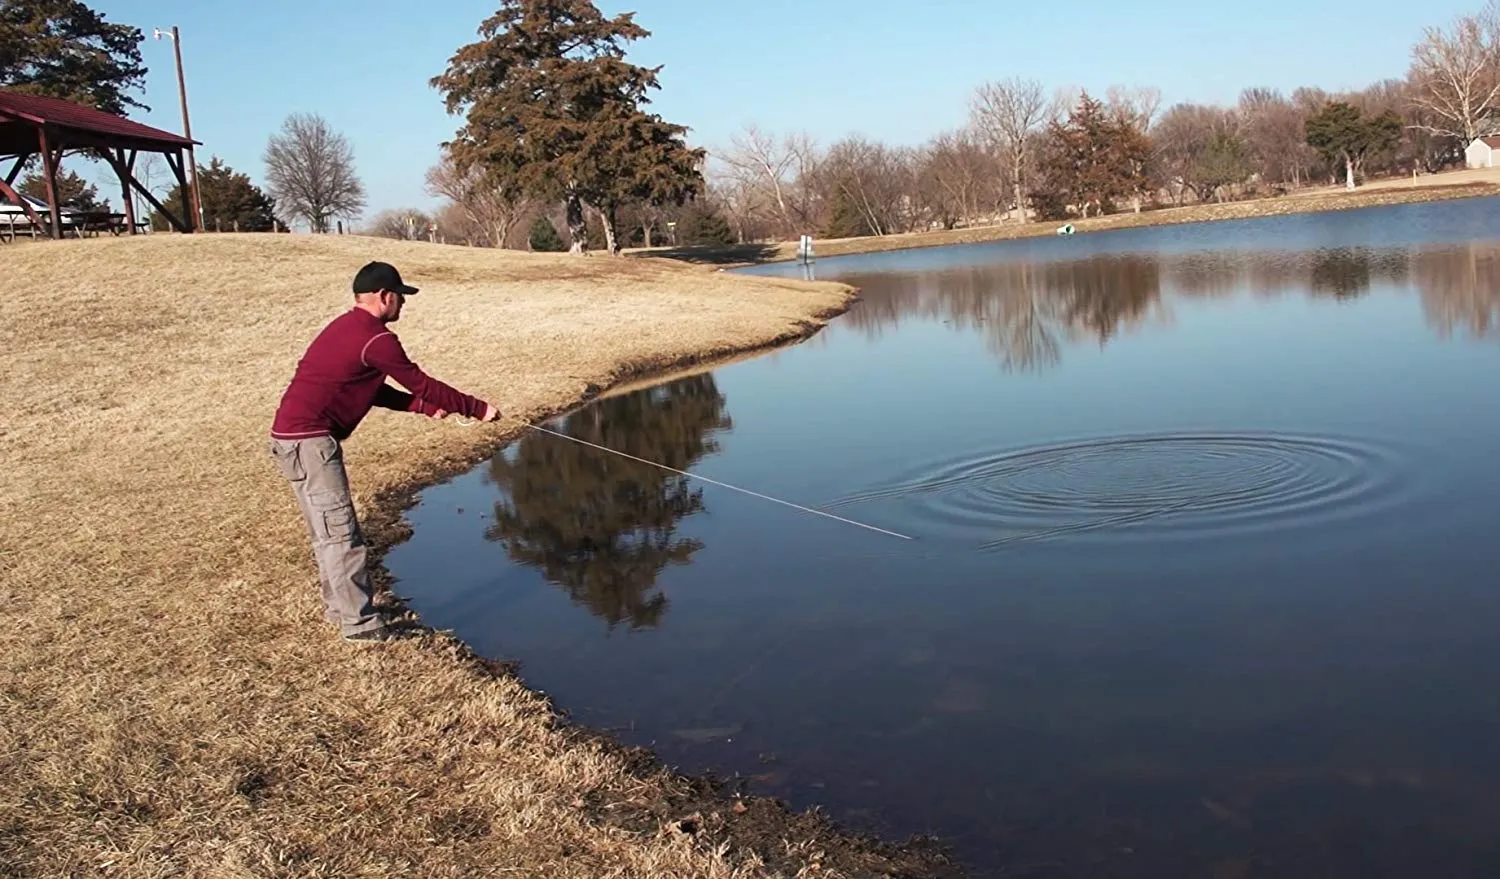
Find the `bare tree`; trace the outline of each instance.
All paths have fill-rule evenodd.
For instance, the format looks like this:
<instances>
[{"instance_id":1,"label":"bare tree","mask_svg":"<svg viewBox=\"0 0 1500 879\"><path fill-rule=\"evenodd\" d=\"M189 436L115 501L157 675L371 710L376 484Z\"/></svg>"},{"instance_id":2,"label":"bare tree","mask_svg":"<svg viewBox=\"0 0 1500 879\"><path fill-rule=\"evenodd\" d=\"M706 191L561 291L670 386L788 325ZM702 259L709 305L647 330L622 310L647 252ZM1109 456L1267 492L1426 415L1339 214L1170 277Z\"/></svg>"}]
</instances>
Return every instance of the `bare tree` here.
<instances>
[{"instance_id":1,"label":"bare tree","mask_svg":"<svg viewBox=\"0 0 1500 879\"><path fill-rule=\"evenodd\" d=\"M773 237L783 230L777 208L763 186L757 180L740 175L733 168L719 169L711 162L705 170L709 200L719 205L730 223L737 241L743 243Z\"/></svg>"},{"instance_id":2,"label":"bare tree","mask_svg":"<svg viewBox=\"0 0 1500 879\"><path fill-rule=\"evenodd\" d=\"M1162 98L1160 89L1153 86L1132 87L1110 86L1106 92L1106 106L1121 119L1142 132L1148 132L1156 121L1156 117L1161 105Z\"/></svg>"},{"instance_id":3,"label":"bare tree","mask_svg":"<svg viewBox=\"0 0 1500 879\"><path fill-rule=\"evenodd\" d=\"M450 150L444 149L437 164L427 171L425 181L427 194L445 197L462 210L476 226L484 230L490 246L500 248L505 246L512 229L533 204L534 199L526 196L514 176L508 179L492 171L488 172L478 164L464 164L457 160Z\"/></svg>"},{"instance_id":4,"label":"bare tree","mask_svg":"<svg viewBox=\"0 0 1500 879\"><path fill-rule=\"evenodd\" d=\"M1255 171L1266 181L1298 186L1317 160L1316 152L1305 142L1305 113L1278 91L1266 88L1248 88L1241 93L1237 109L1241 125L1241 135L1250 152Z\"/></svg>"},{"instance_id":5,"label":"bare tree","mask_svg":"<svg viewBox=\"0 0 1500 879\"><path fill-rule=\"evenodd\" d=\"M910 230L912 223L908 207L915 177L907 172L911 160L907 153L857 135L847 137L832 146L821 162L818 176L829 203L841 203L856 214L860 223L871 234L879 236Z\"/></svg>"},{"instance_id":6,"label":"bare tree","mask_svg":"<svg viewBox=\"0 0 1500 879\"><path fill-rule=\"evenodd\" d=\"M382 211L373 218L368 229L368 233L375 236L404 240L431 240L431 227L435 222L434 218L426 212L413 208L397 208Z\"/></svg>"},{"instance_id":7,"label":"bare tree","mask_svg":"<svg viewBox=\"0 0 1500 879\"><path fill-rule=\"evenodd\" d=\"M365 192L355 170L352 150L344 137L333 130L323 118L315 114L295 113L286 118L280 133L271 137L264 154L268 186L286 222L298 217L307 220L314 233L329 232L330 220L337 217L354 218L365 206Z\"/></svg>"},{"instance_id":8,"label":"bare tree","mask_svg":"<svg viewBox=\"0 0 1500 879\"><path fill-rule=\"evenodd\" d=\"M975 123L1010 160L1009 170L1014 189L1014 199L1020 223L1026 221L1026 167L1032 133L1044 123L1047 110L1047 102L1043 87L1038 81L1013 78L1003 81L985 83L976 90L971 103L971 113Z\"/></svg>"},{"instance_id":9,"label":"bare tree","mask_svg":"<svg viewBox=\"0 0 1500 879\"><path fill-rule=\"evenodd\" d=\"M1172 106L1156 125L1153 135L1153 146L1160 169L1175 190L1174 199L1180 206L1184 190L1190 190L1199 201L1212 199L1223 182L1221 175L1212 173L1216 149L1232 143L1238 136L1238 126L1234 111L1212 106L1181 103Z\"/></svg>"},{"instance_id":10,"label":"bare tree","mask_svg":"<svg viewBox=\"0 0 1500 879\"><path fill-rule=\"evenodd\" d=\"M144 152L139 154L133 173L136 180L159 201L165 202L168 195L176 181L175 177L167 166L164 156L159 153ZM151 216L152 231L165 230L170 227L164 217L152 210L151 205L132 189L131 197L135 199L135 209L138 217Z\"/></svg>"},{"instance_id":11,"label":"bare tree","mask_svg":"<svg viewBox=\"0 0 1500 879\"><path fill-rule=\"evenodd\" d=\"M765 186L784 233L795 234L808 231L813 222L813 207L810 183L818 163L818 152L815 144L807 134L790 134L779 141L753 124L731 139L731 147L717 152L717 158L732 170L733 174L745 183L754 183Z\"/></svg>"},{"instance_id":12,"label":"bare tree","mask_svg":"<svg viewBox=\"0 0 1500 879\"><path fill-rule=\"evenodd\" d=\"M1500 48L1496 33L1500 31L1500 16L1492 0L1482 14L1457 17L1449 33L1433 27L1427 29L1422 40L1414 47L1410 76L1416 88L1414 103L1434 113L1435 119L1419 125L1432 133L1457 137L1466 145L1477 137L1493 133L1495 126L1491 118L1500 99Z\"/></svg>"},{"instance_id":13,"label":"bare tree","mask_svg":"<svg viewBox=\"0 0 1500 879\"><path fill-rule=\"evenodd\" d=\"M491 231L476 224L466 211L456 203L450 202L439 207L431 219L437 226L436 236L438 243L460 243L471 247L488 245Z\"/></svg>"},{"instance_id":14,"label":"bare tree","mask_svg":"<svg viewBox=\"0 0 1500 879\"><path fill-rule=\"evenodd\" d=\"M971 126L941 134L932 141L925 155L920 174L919 190L925 202L947 228L956 223L970 227L980 212L986 189L997 178L993 171L993 156L985 151L978 134Z\"/></svg>"}]
</instances>

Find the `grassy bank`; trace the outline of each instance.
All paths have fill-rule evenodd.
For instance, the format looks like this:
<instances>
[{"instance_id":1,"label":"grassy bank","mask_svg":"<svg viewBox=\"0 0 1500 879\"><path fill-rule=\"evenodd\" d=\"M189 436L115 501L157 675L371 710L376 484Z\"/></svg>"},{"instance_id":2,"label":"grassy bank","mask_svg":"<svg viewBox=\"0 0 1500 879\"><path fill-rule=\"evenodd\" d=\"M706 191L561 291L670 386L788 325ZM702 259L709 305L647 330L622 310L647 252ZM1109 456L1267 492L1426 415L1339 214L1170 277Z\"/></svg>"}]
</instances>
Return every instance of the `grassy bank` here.
<instances>
[{"instance_id":1,"label":"grassy bank","mask_svg":"<svg viewBox=\"0 0 1500 879\"><path fill-rule=\"evenodd\" d=\"M1364 207L1500 195L1500 169L1452 172L1409 180L1378 181L1351 193L1340 189L1320 189L1285 196L1219 204L1207 204L1116 214L1072 222L1078 233L1147 226L1159 226L1354 209ZM1051 221L853 238L815 240L815 257L822 257L1055 235L1062 221ZM641 248L630 251L630 255L677 259L685 262L729 266L794 260L798 254L796 240L720 247Z\"/></svg>"},{"instance_id":2,"label":"grassy bank","mask_svg":"<svg viewBox=\"0 0 1500 879\"><path fill-rule=\"evenodd\" d=\"M667 773L647 757L567 724L508 668L473 656L446 634L366 649L345 644L322 622L312 555L291 494L265 455L265 435L279 395L310 335L348 305L352 271L369 258L391 259L421 289L397 327L409 351L428 370L528 421L564 409L616 380L804 336L847 306L853 292L840 285L732 277L663 261L532 255L360 238L161 236L0 246L0 344L6 352L0 506L0 596L13 613L0 664L0 876L583 876L940 875L937 857L841 835L816 816L789 814L772 802L737 802L709 784ZM355 498L377 556L405 535L399 514L418 488L484 460L515 430L505 422L469 428L376 409L346 448Z\"/></svg>"}]
</instances>

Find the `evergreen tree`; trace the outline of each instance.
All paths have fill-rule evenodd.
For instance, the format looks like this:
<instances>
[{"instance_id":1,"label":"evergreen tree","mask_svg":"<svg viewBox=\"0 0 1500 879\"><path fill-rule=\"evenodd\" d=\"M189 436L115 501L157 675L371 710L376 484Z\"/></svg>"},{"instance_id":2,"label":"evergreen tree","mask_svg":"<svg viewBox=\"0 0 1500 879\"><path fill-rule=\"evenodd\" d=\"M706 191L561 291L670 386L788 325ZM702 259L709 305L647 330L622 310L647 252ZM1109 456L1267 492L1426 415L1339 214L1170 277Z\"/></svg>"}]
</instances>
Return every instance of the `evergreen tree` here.
<instances>
[{"instance_id":1,"label":"evergreen tree","mask_svg":"<svg viewBox=\"0 0 1500 879\"><path fill-rule=\"evenodd\" d=\"M841 186L835 189L829 221L823 231L823 236L829 238L848 238L870 236L875 234L867 217L846 193L845 188Z\"/></svg>"},{"instance_id":2,"label":"evergreen tree","mask_svg":"<svg viewBox=\"0 0 1500 879\"><path fill-rule=\"evenodd\" d=\"M127 92L143 89L146 71L139 46L144 37L139 27L109 23L103 16L79 0L0 0L0 88L72 101L123 117L129 107L150 109Z\"/></svg>"},{"instance_id":3,"label":"evergreen tree","mask_svg":"<svg viewBox=\"0 0 1500 879\"><path fill-rule=\"evenodd\" d=\"M1059 203L1076 206L1085 219L1095 207L1097 215L1109 212L1117 200L1139 190L1150 156L1150 144L1138 127L1119 115L1108 112L1103 103L1083 92L1065 122L1051 122L1039 164L1043 179L1042 184L1032 195L1039 213L1044 214Z\"/></svg>"},{"instance_id":4,"label":"evergreen tree","mask_svg":"<svg viewBox=\"0 0 1500 879\"><path fill-rule=\"evenodd\" d=\"M1331 163L1343 163L1345 170L1346 189L1355 189L1355 181L1366 159L1373 154L1392 148L1400 142L1403 127L1400 118L1391 110L1371 118L1364 117L1359 109L1346 102L1328 102L1319 113L1305 121L1306 141Z\"/></svg>"},{"instance_id":5,"label":"evergreen tree","mask_svg":"<svg viewBox=\"0 0 1500 879\"><path fill-rule=\"evenodd\" d=\"M525 192L539 198L562 199L573 252L584 251L588 234L584 204L600 210L609 249L617 252L616 214L621 205L633 199L680 204L701 189L704 151L687 148L681 139L685 130L643 110L649 90L659 88L656 69L625 63L623 43L650 35L627 13L606 19L590 0L503 0L501 7L479 27L480 40L459 49L443 74L432 79L450 113L465 115L465 124L446 145L460 163L476 162L504 178L514 178Z\"/></svg>"},{"instance_id":6,"label":"evergreen tree","mask_svg":"<svg viewBox=\"0 0 1500 879\"><path fill-rule=\"evenodd\" d=\"M239 231L257 232L272 231L275 214L275 200L251 182L249 176L234 170L214 155L207 167L198 165L198 182L205 229L229 231L238 227ZM173 187L163 201L164 206L181 218L189 217L182 186ZM153 229L168 229L170 222L159 212L154 211L151 220Z\"/></svg>"},{"instance_id":7,"label":"evergreen tree","mask_svg":"<svg viewBox=\"0 0 1500 879\"><path fill-rule=\"evenodd\" d=\"M1199 181L1204 197L1218 196L1222 187L1229 186L1245 180L1252 172L1251 157L1242 140L1230 132L1221 131L1215 135L1213 140L1196 163L1196 176Z\"/></svg>"},{"instance_id":8,"label":"evergreen tree","mask_svg":"<svg viewBox=\"0 0 1500 879\"><path fill-rule=\"evenodd\" d=\"M87 212L108 210L108 201L100 201L97 187L72 171L64 171L59 173L55 182L58 201L62 207ZM18 188L21 193L43 202L49 202L45 179L41 174L34 173L27 176Z\"/></svg>"},{"instance_id":9,"label":"evergreen tree","mask_svg":"<svg viewBox=\"0 0 1500 879\"><path fill-rule=\"evenodd\" d=\"M683 210L677 224L676 231L678 244L690 246L730 246L737 242L726 218L717 210L710 205L696 201Z\"/></svg>"},{"instance_id":10,"label":"evergreen tree","mask_svg":"<svg viewBox=\"0 0 1500 879\"><path fill-rule=\"evenodd\" d=\"M538 215L533 222L529 234L530 250L538 252L559 252L567 250L567 245L562 239L552 222L545 216Z\"/></svg>"}]
</instances>

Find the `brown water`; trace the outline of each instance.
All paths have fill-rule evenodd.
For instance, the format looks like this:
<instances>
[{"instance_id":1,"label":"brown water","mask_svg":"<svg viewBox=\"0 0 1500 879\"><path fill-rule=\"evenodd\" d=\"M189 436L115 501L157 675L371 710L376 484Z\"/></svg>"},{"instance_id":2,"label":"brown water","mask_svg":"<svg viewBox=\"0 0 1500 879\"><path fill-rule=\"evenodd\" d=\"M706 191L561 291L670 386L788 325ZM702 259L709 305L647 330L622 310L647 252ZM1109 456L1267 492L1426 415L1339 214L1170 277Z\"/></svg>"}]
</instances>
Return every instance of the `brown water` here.
<instances>
[{"instance_id":1,"label":"brown water","mask_svg":"<svg viewBox=\"0 0 1500 879\"><path fill-rule=\"evenodd\" d=\"M426 492L410 516L416 534L387 560L420 613L488 654L521 660L524 677L584 723L610 729L688 771L742 775L753 791L824 809L858 830L938 834L980 875L1041 877L1500 876L1500 539L1500 232L1500 202L1490 199L820 260L815 272L861 286L864 300L817 338L793 349L598 403L548 426L598 445L914 537L907 542L533 432L472 473Z\"/></svg>"}]
</instances>

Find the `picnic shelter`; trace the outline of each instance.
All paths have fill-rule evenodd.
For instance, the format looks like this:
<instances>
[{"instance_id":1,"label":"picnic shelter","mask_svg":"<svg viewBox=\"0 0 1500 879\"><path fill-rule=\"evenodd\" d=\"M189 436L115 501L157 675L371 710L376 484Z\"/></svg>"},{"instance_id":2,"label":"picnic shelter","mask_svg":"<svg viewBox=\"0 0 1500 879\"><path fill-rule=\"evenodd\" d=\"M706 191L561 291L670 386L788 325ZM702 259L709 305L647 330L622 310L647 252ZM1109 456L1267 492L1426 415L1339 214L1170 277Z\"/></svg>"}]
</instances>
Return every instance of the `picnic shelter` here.
<instances>
[{"instance_id":1,"label":"picnic shelter","mask_svg":"<svg viewBox=\"0 0 1500 879\"><path fill-rule=\"evenodd\" d=\"M117 174L124 196L124 221L131 235L138 232L133 201L130 196L132 186L178 230L185 233L194 231L196 216L179 216L164 205L134 177L134 167L139 153L161 153L177 179L182 193L188 192L184 154L190 162L193 147L201 142L71 101L0 89L0 194L22 208L36 228L57 239L62 234L62 212L56 197L58 170L64 153L87 154L103 159ZM13 187L23 167L35 156L40 156L47 192L48 218L44 221L31 203L21 197ZM14 162L7 172L3 165L8 159Z\"/></svg>"}]
</instances>

